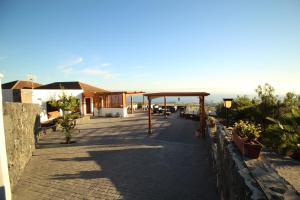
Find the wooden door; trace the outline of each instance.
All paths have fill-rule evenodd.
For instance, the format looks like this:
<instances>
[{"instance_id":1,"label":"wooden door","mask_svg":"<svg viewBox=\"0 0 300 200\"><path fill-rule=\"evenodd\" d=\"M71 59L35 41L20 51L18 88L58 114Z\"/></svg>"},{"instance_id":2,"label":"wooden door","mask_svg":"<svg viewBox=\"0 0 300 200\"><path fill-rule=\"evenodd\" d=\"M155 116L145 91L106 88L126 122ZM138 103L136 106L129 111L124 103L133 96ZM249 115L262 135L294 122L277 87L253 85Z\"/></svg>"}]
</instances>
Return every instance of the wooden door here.
<instances>
[{"instance_id":1,"label":"wooden door","mask_svg":"<svg viewBox=\"0 0 300 200\"><path fill-rule=\"evenodd\" d=\"M91 114L91 99L90 98L86 98L85 100L86 106L86 112L87 114Z\"/></svg>"}]
</instances>

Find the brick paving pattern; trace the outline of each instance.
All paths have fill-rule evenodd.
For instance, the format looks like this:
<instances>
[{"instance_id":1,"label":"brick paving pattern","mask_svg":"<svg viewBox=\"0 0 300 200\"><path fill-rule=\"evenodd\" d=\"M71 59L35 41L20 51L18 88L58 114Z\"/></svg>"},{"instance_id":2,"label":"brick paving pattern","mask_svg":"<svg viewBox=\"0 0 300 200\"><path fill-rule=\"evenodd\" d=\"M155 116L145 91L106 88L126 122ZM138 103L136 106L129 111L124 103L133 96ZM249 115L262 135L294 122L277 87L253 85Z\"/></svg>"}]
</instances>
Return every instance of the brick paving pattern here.
<instances>
[{"instance_id":1,"label":"brick paving pattern","mask_svg":"<svg viewBox=\"0 0 300 200\"><path fill-rule=\"evenodd\" d=\"M36 149L19 182L13 190L13 200L20 200L84 199L104 199L108 200L117 199L140 200L159 200L170 199L175 200L218 199L215 178L210 168L207 151L204 143L193 135L199 123L174 116L165 119L159 116L154 116L154 133L150 138L147 134L147 117L143 112L132 117L121 119L117 118L109 119L103 118L93 119L88 123L77 127L81 131L74 136L76 143L69 145L59 144L64 140L62 134L58 132L48 134L40 140L39 149Z\"/></svg>"}]
</instances>

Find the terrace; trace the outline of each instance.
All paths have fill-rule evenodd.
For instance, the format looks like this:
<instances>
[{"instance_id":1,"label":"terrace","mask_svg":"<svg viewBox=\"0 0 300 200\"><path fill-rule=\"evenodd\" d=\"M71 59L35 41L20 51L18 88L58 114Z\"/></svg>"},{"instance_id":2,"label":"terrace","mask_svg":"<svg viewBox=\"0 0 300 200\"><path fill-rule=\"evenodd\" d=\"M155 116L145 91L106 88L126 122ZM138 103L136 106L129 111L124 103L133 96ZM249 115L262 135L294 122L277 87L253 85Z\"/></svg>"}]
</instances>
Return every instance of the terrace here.
<instances>
[{"instance_id":1,"label":"terrace","mask_svg":"<svg viewBox=\"0 0 300 200\"><path fill-rule=\"evenodd\" d=\"M68 197L70 199L211 199L218 199L215 177L210 167L207 149L204 142L195 136L194 131L198 126L198 122L179 118L178 113L172 115L167 119L158 115L153 116L153 135L147 136L147 113L139 112L128 118L100 118L92 119L87 123L78 126L80 133L74 135L75 144L69 145L59 144L65 140L60 132L54 132L41 137L38 147L23 174L13 193L14 199L60 199Z\"/></svg>"}]
</instances>

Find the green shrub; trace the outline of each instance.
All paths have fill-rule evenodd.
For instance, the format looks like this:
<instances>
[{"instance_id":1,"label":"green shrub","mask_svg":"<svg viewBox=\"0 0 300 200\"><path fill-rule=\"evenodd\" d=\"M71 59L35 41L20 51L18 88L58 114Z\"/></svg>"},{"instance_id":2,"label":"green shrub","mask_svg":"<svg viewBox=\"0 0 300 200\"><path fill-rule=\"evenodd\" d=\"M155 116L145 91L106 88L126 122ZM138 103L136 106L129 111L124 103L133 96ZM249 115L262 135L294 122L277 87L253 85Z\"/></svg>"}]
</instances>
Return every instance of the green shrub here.
<instances>
[{"instance_id":1,"label":"green shrub","mask_svg":"<svg viewBox=\"0 0 300 200\"><path fill-rule=\"evenodd\" d=\"M270 117L267 118L272 124L267 128L263 138L266 145L266 146L271 148L275 151L281 154L288 154L294 151L298 151L298 145L300 142L300 110L298 109L292 109L291 112L282 115L279 120L274 119Z\"/></svg>"}]
</instances>

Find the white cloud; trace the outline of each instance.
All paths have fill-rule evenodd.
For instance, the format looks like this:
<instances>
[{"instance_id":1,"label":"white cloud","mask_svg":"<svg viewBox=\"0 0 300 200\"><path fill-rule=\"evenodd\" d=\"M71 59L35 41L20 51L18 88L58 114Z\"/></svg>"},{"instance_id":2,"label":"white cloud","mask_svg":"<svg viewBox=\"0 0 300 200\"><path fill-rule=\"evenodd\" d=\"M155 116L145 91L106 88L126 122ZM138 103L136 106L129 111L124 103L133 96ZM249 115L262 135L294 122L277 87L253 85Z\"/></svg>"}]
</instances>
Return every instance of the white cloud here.
<instances>
[{"instance_id":1,"label":"white cloud","mask_svg":"<svg viewBox=\"0 0 300 200\"><path fill-rule=\"evenodd\" d=\"M112 65L112 63L102 63L101 66L103 67L107 67Z\"/></svg>"},{"instance_id":2,"label":"white cloud","mask_svg":"<svg viewBox=\"0 0 300 200\"><path fill-rule=\"evenodd\" d=\"M58 67L61 71L67 75L71 73L72 71L73 73L74 67L75 66L82 63L83 62L83 58L82 57L78 57L74 59L70 61L69 61L65 64L58 66Z\"/></svg>"},{"instance_id":3,"label":"white cloud","mask_svg":"<svg viewBox=\"0 0 300 200\"><path fill-rule=\"evenodd\" d=\"M91 76L97 76L105 78L112 78L116 76L117 75L110 72L97 68L87 67L89 68L85 68L82 70L81 71L83 74Z\"/></svg>"},{"instance_id":4,"label":"white cloud","mask_svg":"<svg viewBox=\"0 0 300 200\"><path fill-rule=\"evenodd\" d=\"M144 69L146 67L144 66L140 65L138 66L134 66L133 69Z\"/></svg>"}]
</instances>

